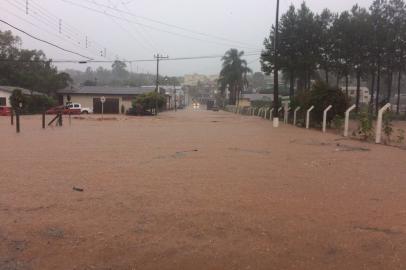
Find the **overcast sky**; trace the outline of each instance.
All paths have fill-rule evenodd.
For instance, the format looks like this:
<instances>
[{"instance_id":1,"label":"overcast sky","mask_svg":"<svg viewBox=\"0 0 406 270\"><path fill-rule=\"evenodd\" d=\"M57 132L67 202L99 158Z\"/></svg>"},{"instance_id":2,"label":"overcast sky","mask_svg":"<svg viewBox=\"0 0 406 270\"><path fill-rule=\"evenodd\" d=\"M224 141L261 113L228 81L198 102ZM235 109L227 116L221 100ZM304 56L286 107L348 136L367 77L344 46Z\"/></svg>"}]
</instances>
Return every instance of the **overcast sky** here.
<instances>
[{"instance_id":1,"label":"overcast sky","mask_svg":"<svg viewBox=\"0 0 406 270\"><path fill-rule=\"evenodd\" d=\"M125 0L28 0L28 16L26 12L26 0L0 0L0 18L34 35L85 56L100 60L113 60L118 58L122 60L153 59L154 54L159 53L173 58L223 55L226 50L232 47L243 50L248 54L246 58L253 71L260 71L259 52L262 48L262 43L275 19L276 0ZM169 76L195 73L208 74L217 74L221 66L220 58L208 59L173 61L164 61L160 66L160 73ZM307 0L307 4L312 10L317 11L327 8L337 12L350 9L356 3L367 8L373 0L340 0ZM23 38L22 48L42 49L48 57L57 60L81 60L85 58L67 53L34 40L14 30L12 31ZM155 73L155 62L135 62L128 66L128 70ZM280 0L282 14L290 4L301 5L302 0ZM57 64L60 69L68 68L85 69L89 64ZM111 63L91 64L92 68L99 66L110 67ZM0 23L0 30L7 30L12 28ZM99 55L106 47L106 57ZM59 19L61 19L61 33L59 33ZM86 35L88 40L86 49Z\"/></svg>"}]
</instances>

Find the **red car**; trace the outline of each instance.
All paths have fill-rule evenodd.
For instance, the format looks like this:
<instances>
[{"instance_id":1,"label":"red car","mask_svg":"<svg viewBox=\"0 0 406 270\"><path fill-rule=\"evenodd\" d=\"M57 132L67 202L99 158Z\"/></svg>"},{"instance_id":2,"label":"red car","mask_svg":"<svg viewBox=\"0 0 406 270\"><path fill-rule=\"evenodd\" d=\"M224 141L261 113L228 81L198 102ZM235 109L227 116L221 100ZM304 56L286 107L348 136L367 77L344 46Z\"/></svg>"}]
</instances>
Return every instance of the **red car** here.
<instances>
[{"instance_id":1,"label":"red car","mask_svg":"<svg viewBox=\"0 0 406 270\"><path fill-rule=\"evenodd\" d=\"M8 107L0 106L0 116L10 116L11 114L11 107Z\"/></svg>"},{"instance_id":2,"label":"red car","mask_svg":"<svg viewBox=\"0 0 406 270\"><path fill-rule=\"evenodd\" d=\"M57 114L58 112L62 112L62 114L70 114L72 115L77 114L81 114L81 110L79 109L71 108L67 106L61 105L62 106L57 106L49 109L49 110L46 111L46 114Z\"/></svg>"}]
</instances>

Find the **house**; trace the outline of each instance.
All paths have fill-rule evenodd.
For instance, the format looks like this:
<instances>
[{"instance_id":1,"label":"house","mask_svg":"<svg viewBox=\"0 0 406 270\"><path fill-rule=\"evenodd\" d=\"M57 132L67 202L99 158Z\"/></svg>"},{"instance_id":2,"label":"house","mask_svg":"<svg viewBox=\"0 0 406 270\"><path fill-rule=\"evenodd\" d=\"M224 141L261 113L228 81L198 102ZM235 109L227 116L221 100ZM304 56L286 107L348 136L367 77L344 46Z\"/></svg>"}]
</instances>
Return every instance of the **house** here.
<instances>
[{"instance_id":1,"label":"house","mask_svg":"<svg viewBox=\"0 0 406 270\"><path fill-rule=\"evenodd\" d=\"M132 100L138 95L155 91L155 86L127 87L96 86L87 86L75 87L71 86L58 91L59 104L66 104L68 101L68 96L70 96L71 102L80 103L84 107L88 107L93 109L94 113L101 113L101 105L100 98L104 96L106 100L103 106L104 113L118 114L125 112L132 107Z\"/></svg>"},{"instance_id":2,"label":"house","mask_svg":"<svg viewBox=\"0 0 406 270\"><path fill-rule=\"evenodd\" d=\"M368 88L366 87L360 87L360 103L363 104L369 104L371 99L371 96ZM353 86L349 86L348 89L348 95L351 99L354 103L355 102L357 93L357 87ZM341 87L341 89L345 94L346 90L345 87Z\"/></svg>"},{"instance_id":3,"label":"house","mask_svg":"<svg viewBox=\"0 0 406 270\"><path fill-rule=\"evenodd\" d=\"M175 97L176 99L176 103L177 107L183 107L185 102L184 100L185 98L185 94L182 86L160 85L160 89L164 89L166 91L164 92L167 97L167 101L166 108L169 109L174 109L175 101Z\"/></svg>"},{"instance_id":4,"label":"house","mask_svg":"<svg viewBox=\"0 0 406 270\"><path fill-rule=\"evenodd\" d=\"M246 107L247 107L251 106L251 102L256 101L260 101L269 102L270 105L272 101L273 103L273 94L266 94L254 93L252 94L243 94L242 97L239 102L239 106ZM285 106L285 104L289 104L289 99L290 98L286 97L279 96L282 106Z\"/></svg>"},{"instance_id":5,"label":"house","mask_svg":"<svg viewBox=\"0 0 406 270\"><path fill-rule=\"evenodd\" d=\"M0 106L12 107L11 106L10 101L10 97L15 89L17 89L21 90L24 95L43 95L45 94L41 93L27 89L19 87L13 86L0 86Z\"/></svg>"}]
</instances>

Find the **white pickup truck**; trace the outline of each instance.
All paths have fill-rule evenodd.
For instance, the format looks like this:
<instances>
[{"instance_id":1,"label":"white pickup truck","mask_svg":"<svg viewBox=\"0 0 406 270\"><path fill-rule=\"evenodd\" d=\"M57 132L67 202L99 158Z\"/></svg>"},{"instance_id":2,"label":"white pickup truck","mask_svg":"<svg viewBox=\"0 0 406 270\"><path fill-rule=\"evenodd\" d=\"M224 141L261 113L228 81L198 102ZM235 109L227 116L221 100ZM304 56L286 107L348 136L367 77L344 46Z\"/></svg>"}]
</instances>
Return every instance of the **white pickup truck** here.
<instances>
[{"instance_id":1,"label":"white pickup truck","mask_svg":"<svg viewBox=\"0 0 406 270\"><path fill-rule=\"evenodd\" d=\"M93 113L93 110L91 108L83 107L82 107L80 103L69 103L65 106L69 109L75 111L79 111L79 109L81 114L86 114Z\"/></svg>"}]
</instances>

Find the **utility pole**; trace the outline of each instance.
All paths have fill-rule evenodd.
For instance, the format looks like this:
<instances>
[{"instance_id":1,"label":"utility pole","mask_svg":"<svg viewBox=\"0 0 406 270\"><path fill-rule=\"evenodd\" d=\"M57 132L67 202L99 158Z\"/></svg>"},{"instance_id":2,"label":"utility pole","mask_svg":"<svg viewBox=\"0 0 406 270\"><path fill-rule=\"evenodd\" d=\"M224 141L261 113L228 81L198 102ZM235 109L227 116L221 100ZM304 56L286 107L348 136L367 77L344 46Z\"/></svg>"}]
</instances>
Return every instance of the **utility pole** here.
<instances>
[{"instance_id":1,"label":"utility pole","mask_svg":"<svg viewBox=\"0 0 406 270\"><path fill-rule=\"evenodd\" d=\"M159 88L159 63L161 59L167 59L170 57L166 56L167 57L160 55L159 52L156 56L155 54L154 57L157 61L156 72L156 88L155 90L158 94Z\"/></svg>"},{"instance_id":2,"label":"utility pole","mask_svg":"<svg viewBox=\"0 0 406 270\"><path fill-rule=\"evenodd\" d=\"M273 116L274 118L278 118L279 97L279 92L278 85L279 87L278 72L278 51L279 23L279 0L277 0L276 17L275 29L274 38L274 103L273 108L274 108L273 112Z\"/></svg>"},{"instance_id":3,"label":"utility pole","mask_svg":"<svg viewBox=\"0 0 406 270\"><path fill-rule=\"evenodd\" d=\"M155 91L158 95L159 93L159 63L161 59L168 59L169 57L167 56L165 57L159 54L159 53L156 55L154 55L154 58L157 59L157 63L156 80L156 87ZM155 115L159 114L158 113L158 110L157 99L155 102Z\"/></svg>"},{"instance_id":4,"label":"utility pole","mask_svg":"<svg viewBox=\"0 0 406 270\"><path fill-rule=\"evenodd\" d=\"M175 113L177 110L177 102L176 89L176 85L174 82L174 105Z\"/></svg>"}]
</instances>

